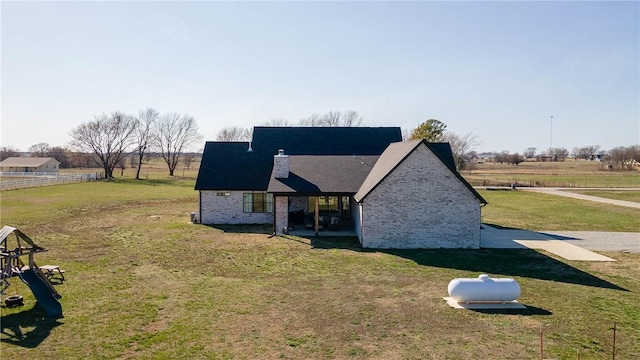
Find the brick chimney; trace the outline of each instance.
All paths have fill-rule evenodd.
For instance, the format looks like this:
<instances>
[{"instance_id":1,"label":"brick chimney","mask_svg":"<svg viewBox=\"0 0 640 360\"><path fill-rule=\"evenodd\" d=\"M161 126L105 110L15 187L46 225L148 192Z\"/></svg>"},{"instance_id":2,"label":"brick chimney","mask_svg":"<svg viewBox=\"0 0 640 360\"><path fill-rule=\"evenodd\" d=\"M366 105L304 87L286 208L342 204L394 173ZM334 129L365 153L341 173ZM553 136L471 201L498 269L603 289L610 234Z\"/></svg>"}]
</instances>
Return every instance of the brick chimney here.
<instances>
[{"instance_id":1,"label":"brick chimney","mask_svg":"<svg viewBox=\"0 0 640 360\"><path fill-rule=\"evenodd\" d=\"M277 155L274 155L274 165L273 170L275 178L288 178L289 172L289 156L285 154L283 149L279 149Z\"/></svg>"}]
</instances>

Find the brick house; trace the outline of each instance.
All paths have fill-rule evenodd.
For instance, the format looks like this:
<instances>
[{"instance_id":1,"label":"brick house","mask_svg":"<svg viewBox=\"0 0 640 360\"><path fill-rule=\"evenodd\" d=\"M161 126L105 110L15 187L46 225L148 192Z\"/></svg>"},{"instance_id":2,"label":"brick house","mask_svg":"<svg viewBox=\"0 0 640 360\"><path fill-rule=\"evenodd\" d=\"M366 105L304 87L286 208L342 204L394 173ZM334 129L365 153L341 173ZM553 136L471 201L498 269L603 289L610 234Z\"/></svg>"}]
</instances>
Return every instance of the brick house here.
<instances>
[{"instance_id":1,"label":"brick house","mask_svg":"<svg viewBox=\"0 0 640 360\"><path fill-rule=\"evenodd\" d=\"M480 244L480 208L487 203L456 171L449 144L420 141L402 142L401 129L396 127L309 128L301 127L255 127L252 142L206 142L195 189L199 191L200 221L205 224L273 224L274 233L305 231L328 233L345 231L358 237L364 248L478 248Z\"/></svg>"}]
</instances>

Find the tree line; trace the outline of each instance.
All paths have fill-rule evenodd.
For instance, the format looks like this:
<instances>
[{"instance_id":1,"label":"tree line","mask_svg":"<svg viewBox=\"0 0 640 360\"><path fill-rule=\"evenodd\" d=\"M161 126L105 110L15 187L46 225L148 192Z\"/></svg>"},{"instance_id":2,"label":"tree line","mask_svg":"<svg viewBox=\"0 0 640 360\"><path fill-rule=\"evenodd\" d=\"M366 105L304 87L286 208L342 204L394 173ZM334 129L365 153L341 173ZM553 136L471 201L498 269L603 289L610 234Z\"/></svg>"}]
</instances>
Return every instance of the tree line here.
<instances>
[{"instance_id":1,"label":"tree line","mask_svg":"<svg viewBox=\"0 0 640 360\"><path fill-rule=\"evenodd\" d=\"M97 165L103 169L106 178L112 178L115 167L124 167L126 157L134 158L137 166L136 179L140 179L140 172L144 157L153 152L160 155L168 167L169 175L173 176L180 159L192 160L185 151L194 143L201 141L202 137L199 133L195 118L187 114L169 113L162 115L153 108L148 108L135 115L128 114L118 111L112 113L95 115L93 119L82 123L71 130L70 135L72 139L70 143L71 149L60 147L50 147L45 143L36 144L29 148L29 152L34 156L53 157L61 163L61 167L92 167ZM19 156L16 149L2 148L0 154L3 159L12 156Z\"/></svg>"},{"instance_id":2,"label":"tree line","mask_svg":"<svg viewBox=\"0 0 640 360\"><path fill-rule=\"evenodd\" d=\"M489 158L497 163L517 165L525 161L550 162L566 161L570 157L575 161L581 160L594 161L598 161L607 164L609 169L627 170L631 170L640 165L640 145L624 146L616 147L608 151L600 149L599 145L587 145L589 146L576 147L570 152L564 148L553 148L536 155L536 148L531 147L524 150L522 155L505 151L490 154Z\"/></svg>"},{"instance_id":3,"label":"tree line","mask_svg":"<svg viewBox=\"0 0 640 360\"><path fill-rule=\"evenodd\" d=\"M190 145L202 139L195 118L187 114L167 113L162 115L153 108L147 108L136 115L132 115L117 111L110 114L103 114L97 115L91 120L83 123L74 128L70 134L72 138L71 144L74 148L95 154L99 164L103 168L106 178L112 178L114 169L130 154L137 155L137 164L136 179L139 179L142 161L146 153L152 150L158 152L168 167L169 175L173 176L180 158Z\"/></svg>"},{"instance_id":4,"label":"tree line","mask_svg":"<svg viewBox=\"0 0 640 360\"><path fill-rule=\"evenodd\" d=\"M364 121L362 116L355 110L349 110L345 111L330 111L323 114L313 114L307 117L301 118L296 123L283 118L274 118L262 124L262 126L275 127L352 127L361 126ZM216 135L216 140L232 142L239 141L250 141L252 138L253 127L247 128L236 126L230 126L222 129Z\"/></svg>"},{"instance_id":5,"label":"tree line","mask_svg":"<svg viewBox=\"0 0 640 360\"><path fill-rule=\"evenodd\" d=\"M51 147L45 143L36 144L28 149L32 156L52 157L60 161L62 167L89 167L97 165L103 168L107 178L111 178L116 167L124 168L125 158L129 159L132 167L137 166L136 179L139 179L143 159L155 153L164 160L172 177L180 160L188 167L196 157L184 151L191 145L201 140L196 121L192 116L186 114L168 113L161 116L154 108L147 108L134 116L120 112L96 115L93 119L79 125L70 132L72 149L61 147ZM564 148L551 148L537 155L534 147L526 148L522 154L505 151L493 154L492 160L496 162L517 165L527 160L546 161L565 161L570 155L577 159L605 161L611 168L632 170L640 161L640 145L617 147L608 151L603 150L597 145L576 147L570 152ZM430 142L446 142L450 144L457 169L462 170L470 167L477 163L478 155L473 148L478 145L478 138L471 133L461 135L448 131L446 124L436 119L429 119L412 129L403 131L403 140L425 139ZM262 124L262 126L284 127L294 126L313 127L345 127L362 126L364 122L363 117L354 110L330 111L323 114L313 114L294 122L281 118L274 118ZM230 126L222 129L216 135L216 141L251 141L253 128ZM18 150L4 146L0 151L0 159L19 155Z\"/></svg>"}]
</instances>

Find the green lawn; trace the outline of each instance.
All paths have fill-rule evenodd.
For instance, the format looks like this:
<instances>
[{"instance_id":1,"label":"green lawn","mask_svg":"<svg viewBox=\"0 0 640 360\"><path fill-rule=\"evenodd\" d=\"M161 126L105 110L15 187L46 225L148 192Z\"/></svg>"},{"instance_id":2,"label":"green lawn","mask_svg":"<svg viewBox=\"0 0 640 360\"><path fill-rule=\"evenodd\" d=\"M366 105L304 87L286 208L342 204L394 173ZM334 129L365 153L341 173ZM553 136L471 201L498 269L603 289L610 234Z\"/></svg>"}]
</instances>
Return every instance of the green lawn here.
<instances>
[{"instance_id":1,"label":"green lawn","mask_svg":"<svg viewBox=\"0 0 640 360\"><path fill-rule=\"evenodd\" d=\"M56 321L45 320L24 284L17 282L17 291L25 297L25 307L2 309L1 357L43 359L61 358L220 359L230 358L477 359L484 358L539 359L539 331L542 324L546 358L573 359L579 350L581 360L611 358L612 324L617 322L617 359L631 359L640 353L640 254L605 253L619 261L612 263L573 262L529 250L462 250L362 251L354 239L325 238L268 237L269 227L253 226L218 228L189 224L189 213L199 207L192 180L162 180L98 182L1 192L2 224L17 226L50 252L37 255L36 262L61 265L68 280L58 287L66 318ZM635 214L575 200L528 192L481 192L491 204L483 209L484 221L503 226L542 230L608 230L611 221L629 231L639 231ZM453 310L443 302L448 282L455 277L475 277L482 273L516 278L523 289L519 300L529 307L527 311L504 313Z\"/></svg>"},{"instance_id":2,"label":"green lawn","mask_svg":"<svg viewBox=\"0 0 640 360\"><path fill-rule=\"evenodd\" d=\"M640 232L640 210L618 206L578 200L557 196L524 191L479 191L489 204L482 211L482 222L496 224L501 226L541 231L556 231L560 230L577 231L606 231L629 232Z\"/></svg>"}]
</instances>

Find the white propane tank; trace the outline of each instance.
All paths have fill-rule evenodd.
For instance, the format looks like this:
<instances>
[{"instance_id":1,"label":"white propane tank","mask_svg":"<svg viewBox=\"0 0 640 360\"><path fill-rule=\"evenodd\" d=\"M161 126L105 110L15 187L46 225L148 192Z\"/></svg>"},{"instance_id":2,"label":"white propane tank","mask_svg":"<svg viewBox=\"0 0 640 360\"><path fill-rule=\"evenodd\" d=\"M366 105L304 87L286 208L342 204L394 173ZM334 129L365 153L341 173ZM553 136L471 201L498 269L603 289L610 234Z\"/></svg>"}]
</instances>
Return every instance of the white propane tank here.
<instances>
[{"instance_id":1,"label":"white propane tank","mask_svg":"<svg viewBox=\"0 0 640 360\"><path fill-rule=\"evenodd\" d=\"M483 274L476 278L456 278L449 282L448 289L449 296L457 302L508 302L516 300L519 296L521 291L518 283L513 278L490 278L487 274Z\"/></svg>"}]
</instances>

